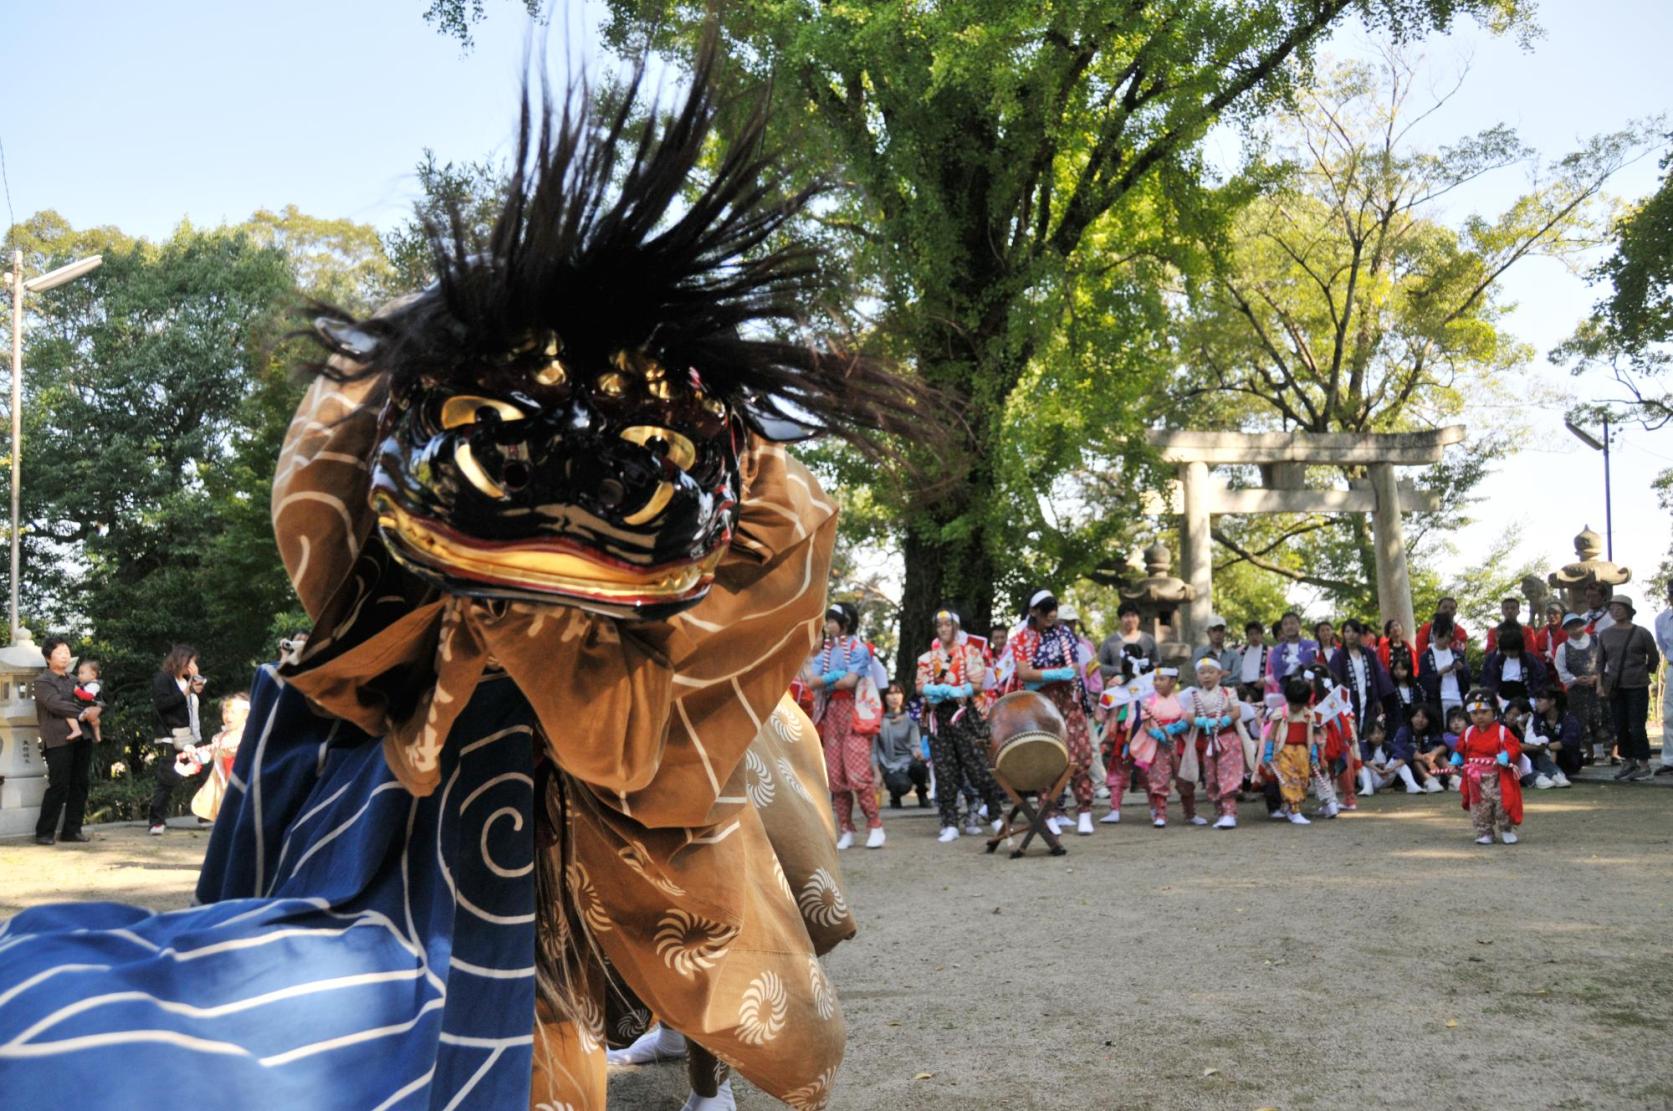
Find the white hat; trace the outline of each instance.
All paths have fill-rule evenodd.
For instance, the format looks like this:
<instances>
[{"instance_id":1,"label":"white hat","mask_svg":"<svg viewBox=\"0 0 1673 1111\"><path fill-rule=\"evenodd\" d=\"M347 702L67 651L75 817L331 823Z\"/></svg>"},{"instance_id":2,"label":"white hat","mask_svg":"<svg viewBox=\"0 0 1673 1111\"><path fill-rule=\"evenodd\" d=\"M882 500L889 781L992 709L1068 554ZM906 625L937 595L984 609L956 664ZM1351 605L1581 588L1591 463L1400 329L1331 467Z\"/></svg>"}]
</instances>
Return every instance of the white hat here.
<instances>
[{"instance_id":1,"label":"white hat","mask_svg":"<svg viewBox=\"0 0 1673 1111\"><path fill-rule=\"evenodd\" d=\"M1211 613L1208 618L1205 626L1205 630L1217 627L1225 628L1228 624L1226 619L1222 616Z\"/></svg>"},{"instance_id":2,"label":"white hat","mask_svg":"<svg viewBox=\"0 0 1673 1111\"><path fill-rule=\"evenodd\" d=\"M1079 621L1078 612L1072 603L1065 603L1059 606L1058 617L1060 621Z\"/></svg>"}]
</instances>

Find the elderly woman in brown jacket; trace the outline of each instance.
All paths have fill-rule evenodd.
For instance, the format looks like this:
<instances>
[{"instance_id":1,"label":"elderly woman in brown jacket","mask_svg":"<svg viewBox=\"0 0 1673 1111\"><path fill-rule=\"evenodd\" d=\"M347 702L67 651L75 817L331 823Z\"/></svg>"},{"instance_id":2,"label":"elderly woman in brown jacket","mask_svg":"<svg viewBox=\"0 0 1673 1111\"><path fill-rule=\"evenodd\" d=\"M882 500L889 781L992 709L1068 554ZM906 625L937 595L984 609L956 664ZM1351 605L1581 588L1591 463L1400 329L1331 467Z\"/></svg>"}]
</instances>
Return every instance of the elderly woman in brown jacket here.
<instances>
[{"instance_id":1,"label":"elderly woman in brown jacket","mask_svg":"<svg viewBox=\"0 0 1673 1111\"><path fill-rule=\"evenodd\" d=\"M50 637L42 644L48 670L34 680L33 691L40 736L48 774L48 787L44 795L36 830L36 842L48 846L59 840L82 843L92 839L81 830L90 779L93 742L88 728L81 731L79 736L71 737L71 722L83 720L90 714L86 705L75 698L76 679L67 672L72 658L67 640L61 637ZM63 818L62 834L58 833L60 814Z\"/></svg>"}]
</instances>

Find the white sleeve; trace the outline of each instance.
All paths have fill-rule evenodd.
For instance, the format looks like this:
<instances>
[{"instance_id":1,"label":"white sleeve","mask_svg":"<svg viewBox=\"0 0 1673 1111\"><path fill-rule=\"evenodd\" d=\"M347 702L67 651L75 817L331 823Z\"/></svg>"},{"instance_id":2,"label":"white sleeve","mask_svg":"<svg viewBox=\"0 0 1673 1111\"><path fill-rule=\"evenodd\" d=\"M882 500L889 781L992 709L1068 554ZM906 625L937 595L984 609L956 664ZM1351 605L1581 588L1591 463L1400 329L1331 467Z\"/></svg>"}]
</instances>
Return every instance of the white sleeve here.
<instances>
[{"instance_id":1,"label":"white sleeve","mask_svg":"<svg viewBox=\"0 0 1673 1111\"><path fill-rule=\"evenodd\" d=\"M1554 662L1557 673L1565 687L1572 684L1577 677L1567 669L1567 653L1568 645L1566 641L1556 650Z\"/></svg>"}]
</instances>

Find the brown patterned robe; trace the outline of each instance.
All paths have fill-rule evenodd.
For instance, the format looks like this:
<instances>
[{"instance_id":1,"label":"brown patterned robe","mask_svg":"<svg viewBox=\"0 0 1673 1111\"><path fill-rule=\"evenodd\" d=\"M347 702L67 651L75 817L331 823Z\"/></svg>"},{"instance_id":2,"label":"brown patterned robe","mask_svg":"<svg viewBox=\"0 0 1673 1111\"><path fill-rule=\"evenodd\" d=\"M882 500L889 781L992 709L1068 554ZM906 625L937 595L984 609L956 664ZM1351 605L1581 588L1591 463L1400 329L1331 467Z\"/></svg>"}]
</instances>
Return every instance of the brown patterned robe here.
<instances>
[{"instance_id":1,"label":"brown patterned robe","mask_svg":"<svg viewBox=\"0 0 1673 1111\"><path fill-rule=\"evenodd\" d=\"M552 847L566 880L560 938L573 988L567 1016L543 1014L537 1028L534 1102L579 1108L603 1107L606 976L612 973L653 1013L790 1106L816 1108L827 1102L846 1039L840 1008L816 956L856 932L836 864L819 744L810 721L783 695L820 633L836 510L811 475L778 446L756 440L743 457L744 494L738 526L706 600L663 622L623 623L568 607L482 601L437 591L395 565L374 532L367 496L378 383L320 381L310 387L288 432L274 485L273 516L282 556L316 628L286 678L322 709L384 738L385 758L406 789L422 797L437 787L438 755L484 670L497 665L515 681L540 720L562 829Z\"/></svg>"}]
</instances>

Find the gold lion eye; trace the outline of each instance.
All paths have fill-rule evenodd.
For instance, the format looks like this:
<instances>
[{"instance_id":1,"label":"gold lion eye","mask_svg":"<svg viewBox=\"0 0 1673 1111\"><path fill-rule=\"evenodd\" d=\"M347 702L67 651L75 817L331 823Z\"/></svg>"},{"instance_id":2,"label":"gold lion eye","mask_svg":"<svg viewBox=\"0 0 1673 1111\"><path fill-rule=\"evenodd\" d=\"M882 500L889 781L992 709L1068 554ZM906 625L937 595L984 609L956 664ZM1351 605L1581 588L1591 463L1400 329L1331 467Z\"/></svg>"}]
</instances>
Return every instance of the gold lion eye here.
<instances>
[{"instance_id":1,"label":"gold lion eye","mask_svg":"<svg viewBox=\"0 0 1673 1111\"><path fill-rule=\"evenodd\" d=\"M626 395L629 383L626 375L616 371L604 373L597 378L596 385L599 392L608 397L619 399Z\"/></svg>"},{"instance_id":2,"label":"gold lion eye","mask_svg":"<svg viewBox=\"0 0 1673 1111\"><path fill-rule=\"evenodd\" d=\"M666 446L666 455L680 470L689 470L696 462L696 447L689 438L677 432L663 427L639 425L625 428L620 433L621 438L646 448L653 442L659 441Z\"/></svg>"},{"instance_id":3,"label":"gold lion eye","mask_svg":"<svg viewBox=\"0 0 1673 1111\"><path fill-rule=\"evenodd\" d=\"M567 380L567 372L562 362L555 358L535 372L533 376L535 382L540 385L550 387L564 384Z\"/></svg>"},{"instance_id":4,"label":"gold lion eye","mask_svg":"<svg viewBox=\"0 0 1673 1111\"><path fill-rule=\"evenodd\" d=\"M441 426L445 431L476 423L484 411L489 411L497 415L499 421L508 422L526 419L526 414L519 408L503 400L473 395L455 395L446 399L442 404L439 418Z\"/></svg>"}]
</instances>

